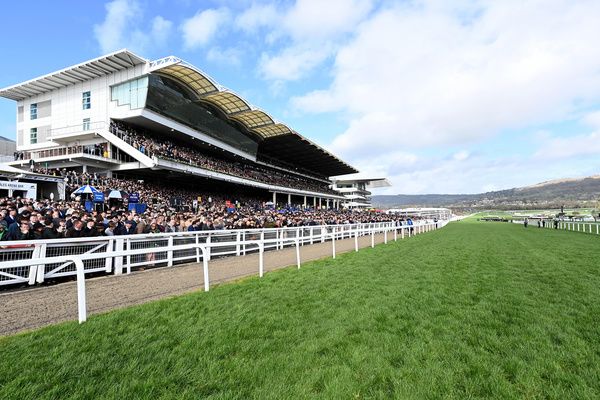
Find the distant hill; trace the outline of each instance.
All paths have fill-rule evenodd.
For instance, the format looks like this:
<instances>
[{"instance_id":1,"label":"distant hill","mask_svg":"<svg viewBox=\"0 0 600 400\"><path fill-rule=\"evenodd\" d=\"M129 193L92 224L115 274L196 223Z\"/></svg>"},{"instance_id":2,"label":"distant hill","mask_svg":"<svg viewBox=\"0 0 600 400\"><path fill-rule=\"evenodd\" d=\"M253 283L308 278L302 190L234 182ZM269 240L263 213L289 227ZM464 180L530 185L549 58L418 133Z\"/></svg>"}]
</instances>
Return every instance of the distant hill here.
<instances>
[{"instance_id":1,"label":"distant hill","mask_svg":"<svg viewBox=\"0 0 600 400\"><path fill-rule=\"evenodd\" d=\"M372 202L375 207L385 208L402 207L443 207L473 209L497 208L502 209L558 208L562 205L569 207L596 207L600 199L600 175L590 177L555 180L524 187L478 194L439 194L417 195L385 195L373 196Z\"/></svg>"}]
</instances>

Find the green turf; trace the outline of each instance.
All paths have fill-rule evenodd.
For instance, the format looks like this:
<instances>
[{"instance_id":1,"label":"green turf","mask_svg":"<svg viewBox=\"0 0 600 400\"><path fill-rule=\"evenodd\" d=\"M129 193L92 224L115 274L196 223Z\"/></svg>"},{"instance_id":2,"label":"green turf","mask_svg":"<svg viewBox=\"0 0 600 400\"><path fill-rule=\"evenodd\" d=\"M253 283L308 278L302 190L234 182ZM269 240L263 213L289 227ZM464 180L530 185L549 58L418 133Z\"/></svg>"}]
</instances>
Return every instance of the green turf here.
<instances>
[{"instance_id":1,"label":"green turf","mask_svg":"<svg viewBox=\"0 0 600 400\"><path fill-rule=\"evenodd\" d=\"M115 398L236 399L465 398L600 399L600 250L599 237L509 224L462 221L437 231L399 242L304 265L300 271L289 269L214 288L208 293L197 293L92 317L84 324L68 323L0 340L0 399Z\"/></svg>"}]
</instances>

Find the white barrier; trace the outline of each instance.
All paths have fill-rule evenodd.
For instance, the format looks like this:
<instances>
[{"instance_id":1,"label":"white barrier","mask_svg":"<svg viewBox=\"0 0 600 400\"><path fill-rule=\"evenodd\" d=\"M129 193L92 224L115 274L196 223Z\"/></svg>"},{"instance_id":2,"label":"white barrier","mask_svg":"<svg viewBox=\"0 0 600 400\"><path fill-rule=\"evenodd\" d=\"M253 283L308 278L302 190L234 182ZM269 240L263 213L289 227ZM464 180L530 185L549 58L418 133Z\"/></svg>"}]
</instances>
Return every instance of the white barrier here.
<instances>
[{"instance_id":1,"label":"white barrier","mask_svg":"<svg viewBox=\"0 0 600 400\"><path fill-rule=\"evenodd\" d=\"M51 263L40 262L41 258L58 260L60 256L80 256L84 263L84 274L101 272L117 274L128 273L137 268L161 265L168 266L207 259L217 256L244 255L261 250L256 246L249 244L260 240L264 243L262 251L295 245L302 246L316 242L354 237L358 248L358 236L371 235L371 246L374 247L374 234L383 233L387 242L387 231L394 230L396 239L398 229L403 239L406 231L410 238L412 229L419 233L420 226L433 223L420 221L413 226L399 225L394 222L262 229L244 230L228 230L106 237L5 242L5 246L0 246L0 285L27 283L31 285L44 282L46 279L77 275L76 266L71 258ZM189 244L206 244L206 252L202 254L196 248L183 246ZM445 225L446 221L438 221L438 227ZM16 264L11 261L27 261L29 262Z\"/></svg>"},{"instance_id":2,"label":"white barrier","mask_svg":"<svg viewBox=\"0 0 600 400\"><path fill-rule=\"evenodd\" d=\"M84 261L96 260L106 257L105 253L88 252L83 254L51 257L43 257L35 259L36 266L44 266L50 264L66 264L73 263L75 267L77 280L78 316L80 323L86 322L87 317ZM197 243L181 245L174 245L172 241L168 241L169 245L165 248L160 247L130 250L120 250L111 252L109 257L124 257L159 253L165 251L170 253L182 250L195 250L197 259L202 256L204 287L205 292L210 290L210 282L208 265L209 259L208 255L212 248L231 246L233 243ZM375 231L383 232L385 236L390 229L394 231L408 229L412 226L397 226L391 223L384 226L366 227L356 226L354 230L347 230L345 225L332 226L331 233L321 228L321 236L312 238L312 240L324 239L327 235L332 243L332 255L335 260L336 254L335 240L355 237L355 250L358 251L358 237L371 233L372 245ZM265 239L263 234L259 240L236 241L234 244L242 246L257 246L259 253L259 276L264 277L264 252L266 245L273 244L285 245L290 243L296 247L296 258L297 268L300 269L300 241L298 237L283 239L278 236L272 239ZM6 269L28 267L32 268L30 259L0 262L0 276L6 276L16 278L20 277L5 272ZM447 221L441 221L437 223L427 223L420 225L420 233L446 226Z\"/></svg>"}]
</instances>

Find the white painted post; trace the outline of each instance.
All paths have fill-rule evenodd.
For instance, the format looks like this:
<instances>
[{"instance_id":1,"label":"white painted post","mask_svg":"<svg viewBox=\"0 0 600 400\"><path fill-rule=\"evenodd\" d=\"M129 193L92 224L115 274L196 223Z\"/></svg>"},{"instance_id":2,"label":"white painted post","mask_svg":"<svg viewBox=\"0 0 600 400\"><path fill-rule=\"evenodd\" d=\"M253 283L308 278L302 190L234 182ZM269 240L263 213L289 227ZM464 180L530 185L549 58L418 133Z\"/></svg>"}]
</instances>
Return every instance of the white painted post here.
<instances>
[{"instance_id":1,"label":"white painted post","mask_svg":"<svg viewBox=\"0 0 600 400\"><path fill-rule=\"evenodd\" d=\"M200 259L199 240L199 235L197 232L195 235L195 240L197 248L196 249L196 262L199 263L200 263Z\"/></svg>"},{"instance_id":2,"label":"white painted post","mask_svg":"<svg viewBox=\"0 0 600 400\"><path fill-rule=\"evenodd\" d=\"M109 255L113 252L114 244L114 239L109 239L107 243L106 244L105 251L106 255L105 260L105 271L109 274L112 270L112 262L113 258Z\"/></svg>"},{"instance_id":3,"label":"white painted post","mask_svg":"<svg viewBox=\"0 0 600 400\"><path fill-rule=\"evenodd\" d=\"M244 243L242 247L242 255L246 255L246 231L243 231L242 234L242 240Z\"/></svg>"},{"instance_id":4,"label":"white painted post","mask_svg":"<svg viewBox=\"0 0 600 400\"><path fill-rule=\"evenodd\" d=\"M374 230L375 229L371 228L371 247L374 248Z\"/></svg>"},{"instance_id":5,"label":"white painted post","mask_svg":"<svg viewBox=\"0 0 600 400\"><path fill-rule=\"evenodd\" d=\"M264 274L264 244L263 239L264 241L264 235L262 239L261 237L261 241L259 244L259 277L261 277L262 278Z\"/></svg>"},{"instance_id":6,"label":"white painted post","mask_svg":"<svg viewBox=\"0 0 600 400\"><path fill-rule=\"evenodd\" d=\"M122 274L123 266L123 258L124 257L120 256L115 258L114 263L114 271L115 275L120 275ZM124 238L121 237L116 239L115 246L115 252L119 252L123 250Z\"/></svg>"},{"instance_id":7,"label":"white painted post","mask_svg":"<svg viewBox=\"0 0 600 400\"><path fill-rule=\"evenodd\" d=\"M384 243L387 244L387 228L384 228Z\"/></svg>"},{"instance_id":8,"label":"white painted post","mask_svg":"<svg viewBox=\"0 0 600 400\"><path fill-rule=\"evenodd\" d=\"M172 251L173 244L173 240L174 242L173 236L169 236L168 241L168 248L171 249L167 251L167 266L171 267L172 265L173 267L173 249Z\"/></svg>"},{"instance_id":9,"label":"white painted post","mask_svg":"<svg viewBox=\"0 0 600 400\"><path fill-rule=\"evenodd\" d=\"M355 233L354 239L355 243L355 252L358 252L359 249L358 244L358 232L359 230L357 226Z\"/></svg>"},{"instance_id":10,"label":"white painted post","mask_svg":"<svg viewBox=\"0 0 600 400\"><path fill-rule=\"evenodd\" d=\"M335 225L332 232L332 256L334 260L336 258L336 254L335 241L336 243L335 237Z\"/></svg>"},{"instance_id":11,"label":"white painted post","mask_svg":"<svg viewBox=\"0 0 600 400\"><path fill-rule=\"evenodd\" d=\"M76 258L73 260L76 268L77 280L77 286L78 308L78 318L80 324L86 321L87 317L86 294L85 282L84 265L81 259Z\"/></svg>"},{"instance_id":12,"label":"white painted post","mask_svg":"<svg viewBox=\"0 0 600 400\"><path fill-rule=\"evenodd\" d=\"M211 238L211 234L209 233L207 234L206 243L207 245L206 250L203 254L203 258L206 257L209 262L211 259L211 253L212 253L210 245L212 240Z\"/></svg>"},{"instance_id":13,"label":"white painted post","mask_svg":"<svg viewBox=\"0 0 600 400\"><path fill-rule=\"evenodd\" d=\"M240 256L240 246L241 232L238 230L236 234L236 256Z\"/></svg>"},{"instance_id":14,"label":"white painted post","mask_svg":"<svg viewBox=\"0 0 600 400\"><path fill-rule=\"evenodd\" d=\"M600 226L599 224L596 224L596 233L597 235L600 234L599 226Z\"/></svg>"},{"instance_id":15,"label":"white painted post","mask_svg":"<svg viewBox=\"0 0 600 400\"><path fill-rule=\"evenodd\" d=\"M403 241L405 234L405 230L403 225L401 228L401 238Z\"/></svg>"},{"instance_id":16,"label":"white painted post","mask_svg":"<svg viewBox=\"0 0 600 400\"><path fill-rule=\"evenodd\" d=\"M394 225L394 240L396 243L397 239L397 226Z\"/></svg>"},{"instance_id":17,"label":"white painted post","mask_svg":"<svg viewBox=\"0 0 600 400\"><path fill-rule=\"evenodd\" d=\"M46 248L46 244L42 245L35 245L31 255L32 260L37 258L41 258L45 256ZM30 268L37 270L36 271L35 275L37 283L41 283L44 281L45 269L45 265L35 265ZM34 284L33 283L30 278L30 284Z\"/></svg>"},{"instance_id":18,"label":"white painted post","mask_svg":"<svg viewBox=\"0 0 600 400\"><path fill-rule=\"evenodd\" d=\"M126 260L127 266L126 264L127 270L127 274L130 274L131 272L131 256L132 255L128 254ZM131 240L128 236L127 240L126 245L127 252L129 253L131 249Z\"/></svg>"},{"instance_id":19,"label":"white painted post","mask_svg":"<svg viewBox=\"0 0 600 400\"><path fill-rule=\"evenodd\" d=\"M206 255L206 250L203 246L198 246L197 249L197 255L201 250L202 252L203 268L204 284L204 288L205 292L208 292L210 287L209 280L208 259Z\"/></svg>"},{"instance_id":20,"label":"white painted post","mask_svg":"<svg viewBox=\"0 0 600 400\"><path fill-rule=\"evenodd\" d=\"M296 254L297 268L300 269L301 262L300 259L300 248L299 239L297 236L295 242L296 250Z\"/></svg>"}]
</instances>

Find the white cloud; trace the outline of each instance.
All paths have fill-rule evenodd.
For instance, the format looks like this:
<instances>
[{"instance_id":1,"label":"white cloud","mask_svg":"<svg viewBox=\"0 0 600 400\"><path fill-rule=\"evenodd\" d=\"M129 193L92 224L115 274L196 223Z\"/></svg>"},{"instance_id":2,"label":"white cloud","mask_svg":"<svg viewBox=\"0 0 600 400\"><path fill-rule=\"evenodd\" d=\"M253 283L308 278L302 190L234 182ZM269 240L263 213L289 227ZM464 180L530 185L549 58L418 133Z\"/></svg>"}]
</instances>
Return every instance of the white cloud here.
<instances>
[{"instance_id":1,"label":"white cloud","mask_svg":"<svg viewBox=\"0 0 600 400\"><path fill-rule=\"evenodd\" d=\"M591 112L587 114L582 118L582 122L589 126L590 126L596 129L600 130L600 110L592 112Z\"/></svg>"},{"instance_id":2,"label":"white cloud","mask_svg":"<svg viewBox=\"0 0 600 400\"><path fill-rule=\"evenodd\" d=\"M327 58L330 54L330 46L325 44L317 49L301 45L290 47L278 54L273 56L263 53L259 62L259 69L263 77L273 80L280 80L291 81L299 79L305 76L311 70Z\"/></svg>"},{"instance_id":3,"label":"white cloud","mask_svg":"<svg viewBox=\"0 0 600 400\"><path fill-rule=\"evenodd\" d=\"M119 0L115 0L105 5L107 13L105 19L102 24L94 25L94 32L97 39L103 52L106 53L117 50L123 46L127 27L129 22L137 16L141 11L139 5L136 1Z\"/></svg>"},{"instance_id":4,"label":"white cloud","mask_svg":"<svg viewBox=\"0 0 600 400\"><path fill-rule=\"evenodd\" d=\"M403 4L381 10L360 25L354 38L340 48L336 55L333 82L329 88L313 92L292 100L293 105L306 112L341 111L350 116L349 128L333 141L332 149L352 162L407 148L467 144L490 137L506 129L516 129L543 123L547 124L567 118L585 106L600 100L600 52L596 51L596 37L600 37L600 25L596 22L600 13L600 3L557 0L541 6L537 1L519 2L518 8L513 2L487 2L471 3L465 8L454 3L422 2Z\"/></svg>"},{"instance_id":5,"label":"white cloud","mask_svg":"<svg viewBox=\"0 0 600 400\"><path fill-rule=\"evenodd\" d=\"M94 26L94 33L97 40L103 53L106 53L118 50L122 48L128 48L135 51L143 52L152 47L160 47L165 45L171 32L172 22L160 16L153 17L149 32L146 32L139 27L144 23L143 14L143 10L137 1L115 0L106 4L106 15L103 22Z\"/></svg>"},{"instance_id":6,"label":"white cloud","mask_svg":"<svg viewBox=\"0 0 600 400\"><path fill-rule=\"evenodd\" d=\"M247 32L254 32L262 27L276 25L279 21L279 12L273 4L265 4L253 3L251 7L245 10L235 18L235 24L237 28Z\"/></svg>"},{"instance_id":7,"label":"white cloud","mask_svg":"<svg viewBox=\"0 0 600 400\"><path fill-rule=\"evenodd\" d=\"M279 80L284 81L300 79L320 65L328 58L335 54L336 45L344 36L354 31L358 23L367 17L372 8L372 0L329 0L325 2L317 0L298 0L290 7L284 10L276 10L272 7L262 6L253 6L242 15L250 27L265 26L270 26L271 30L265 37L267 44L274 44L278 42L284 42L283 47L274 52L263 52L258 68L260 75L267 80Z\"/></svg>"},{"instance_id":8,"label":"white cloud","mask_svg":"<svg viewBox=\"0 0 600 400\"><path fill-rule=\"evenodd\" d=\"M172 22L163 18L162 16L157 16L152 20L151 37L153 38L153 42L161 47L165 44L168 37L172 29Z\"/></svg>"},{"instance_id":9,"label":"white cloud","mask_svg":"<svg viewBox=\"0 0 600 400\"><path fill-rule=\"evenodd\" d=\"M469 158L470 154L468 151L464 150L461 151L456 153L451 157L456 161L463 161Z\"/></svg>"},{"instance_id":10,"label":"white cloud","mask_svg":"<svg viewBox=\"0 0 600 400\"><path fill-rule=\"evenodd\" d=\"M215 63L227 65L232 66L237 66L241 64L241 60L242 52L238 49L234 48L222 49L219 47L211 47L206 55L207 60Z\"/></svg>"},{"instance_id":11,"label":"white cloud","mask_svg":"<svg viewBox=\"0 0 600 400\"><path fill-rule=\"evenodd\" d=\"M228 9L224 8L218 9L209 9L198 12L192 17L185 20L181 26L182 33L183 33L184 46L187 50L205 46L218 34L220 29L230 20L230 13Z\"/></svg>"},{"instance_id":12,"label":"white cloud","mask_svg":"<svg viewBox=\"0 0 600 400\"><path fill-rule=\"evenodd\" d=\"M368 0L330 0L326 1L318 0L297 0L295 4L286 12L282 19L282 29L297 41L316 40L329 40L341 34L354 31L358 23L365 18L372 8L372 1Z\"/></svg>"}]
</instances>

